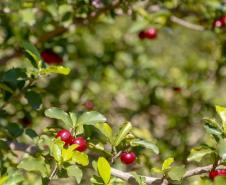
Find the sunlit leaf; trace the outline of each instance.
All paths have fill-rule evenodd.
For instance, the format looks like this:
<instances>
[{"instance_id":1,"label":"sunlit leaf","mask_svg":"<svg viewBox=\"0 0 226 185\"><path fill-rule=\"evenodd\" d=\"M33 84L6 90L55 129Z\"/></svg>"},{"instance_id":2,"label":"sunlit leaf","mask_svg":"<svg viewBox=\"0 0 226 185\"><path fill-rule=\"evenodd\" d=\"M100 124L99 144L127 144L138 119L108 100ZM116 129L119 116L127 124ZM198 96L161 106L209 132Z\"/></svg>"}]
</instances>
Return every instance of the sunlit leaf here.
<instances>
[{"instance_id":1,"label":"sunlit leaf","mask_svg":"<svg viewBox=\"0 0 226 185\"><path fill-rule=\"evenodd\" d=\"M103 180L106 185L109 183L111 175L111 169L110 165L106 159L102 157L99 157L98 159L97 166L98 172L100 176Z\"/></svg>"},{"instance_id":2,"label":"sunlit leaf","mask_svg":"<svg viewBox=\"0 0 226 185\"><path fill-rule=\"evenodd\" d=\"M130 132L132 128L132 124L129 122L128 122L124 124L121 128L116 136L115 140L114 141L114 146L118 146L123 139L125 139L126 135Z\"/></svg>"}]
</instances>

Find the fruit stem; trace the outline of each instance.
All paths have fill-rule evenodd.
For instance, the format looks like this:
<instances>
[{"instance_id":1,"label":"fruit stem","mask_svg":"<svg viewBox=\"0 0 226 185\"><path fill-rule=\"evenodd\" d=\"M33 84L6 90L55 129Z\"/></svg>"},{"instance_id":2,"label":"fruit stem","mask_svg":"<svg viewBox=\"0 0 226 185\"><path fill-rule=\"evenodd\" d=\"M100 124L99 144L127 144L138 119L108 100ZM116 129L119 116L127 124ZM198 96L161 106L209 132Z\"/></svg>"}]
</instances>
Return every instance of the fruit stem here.
<instances>
[{"instance_id":1,"label":"fruit stem","mask_svg":"<svg viewBox=\"0 0 226 185\"><path fill-rule=\"evenodd\" d=\"M55 164L51 174L49 178L49 181L53 180L52 179L55 175L57 171L57 167L58 167L56 163Z\"/></svg>"},{"instance_id":2,"label":"fruit stem","mask_svg":"<svg viewBox=\"0 0 226 185\"><path fill-rule=\"evenodd\" d=\"M111 162L113 164L115 159L116 159L121 155L122 151L119 151L117 154L112 157Z\"/></svg>"}]
</instances>

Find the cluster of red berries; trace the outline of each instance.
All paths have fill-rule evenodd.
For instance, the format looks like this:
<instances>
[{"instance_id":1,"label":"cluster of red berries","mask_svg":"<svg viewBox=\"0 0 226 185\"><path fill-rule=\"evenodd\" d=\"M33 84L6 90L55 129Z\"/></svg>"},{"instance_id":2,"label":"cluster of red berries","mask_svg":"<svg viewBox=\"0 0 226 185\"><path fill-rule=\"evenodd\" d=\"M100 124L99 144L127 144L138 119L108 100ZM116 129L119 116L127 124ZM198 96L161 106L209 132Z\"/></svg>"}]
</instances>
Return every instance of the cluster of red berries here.
<instances>
[{"instance_id":1,"label":"cluster of red berries","mask_svg":"<svg viewBox=\"0 0 226 185\"><path fill-rule=\"evenodd\" d=\"M213 24L213 28L221 28L225 26L226 26L226 15L225 15L221 17L215 20L214 20Z\"/></svg>"},{"instance_id":2,"label":"cluster of red berries","mask_svg":"<svg viewBox=\"0 0 226 185\"><path fill-rule=\"evenodd\" d=\"M59 131L58 132L56 136L56 137L61 139L67 145L77 144L79 146L76 149L76 150L81 152L85 151L88 147L88 142L82 137L76 137L76 138L71 135L70 131L66 130L67 129L63 129ZM136 156L134 152L124 152L126 151L122 152L120 156L121 162L127 165L131 164L136 160Z\"/></svg>"},{"instance_id":3,"label":"cluster of red berries","mask_svg":"<svg viewBox=\"0 0 226 185\"><path fill-rule=\"evenodd\" d=\"M226 169L219 169L217 170L213 170L209 173L209 177L212 181L213 179L214 181L215 177L220 176L226 176Z\"/></svg>"},{"instance_id":4,"label":"cluster of red berries","mask_svg":"<svg viewBox=\"0 0 226 185\"><path fill-rule=\"evenodd\" d=\"M41 52L41 56L45 63L49 64L50 65L59 65L63 63L63 61L62 57L57 54L51 50L50 49L46 49L48 50L45 50Z\"/></svg>"},{"instance_id":5,"label":"cluster of red berries","mask_svg":"<svg viewBox=\"0 0 226 185\"><path fill-rule=\"evenodd\" d=\"M77 145L79 146L75 149L81 152L85 151L88 147L88 142L82 137L73 137L69 131L65 129L63 129L59 131L56 136L58 139L58 137L63 141L64 141L66 145L78 144Z\"/></svg>"},{"instance_id":6,"label":"cluster of red berries","mask_svg":"<svg viewBox=\"0 0 226 185\"><path fill-rule=\"evenodd\" d=\"M147 28L149 29L140 31L138 35L140 39L150 39L151 40L156 38L157 36L157 30L154 28Z\"/></svg>"},{"instance_id":7,"label":"cluster of red berries","mask_svg":"<svg viewBox=\"0 0 226 185\"><path fill-rule=\"evenodd\" d=\"M131 164L136 160L136 156L134 152L124 152L126 151L122 152L120 156L121 162L127 165Z\"/></svg>"}]
</instances>

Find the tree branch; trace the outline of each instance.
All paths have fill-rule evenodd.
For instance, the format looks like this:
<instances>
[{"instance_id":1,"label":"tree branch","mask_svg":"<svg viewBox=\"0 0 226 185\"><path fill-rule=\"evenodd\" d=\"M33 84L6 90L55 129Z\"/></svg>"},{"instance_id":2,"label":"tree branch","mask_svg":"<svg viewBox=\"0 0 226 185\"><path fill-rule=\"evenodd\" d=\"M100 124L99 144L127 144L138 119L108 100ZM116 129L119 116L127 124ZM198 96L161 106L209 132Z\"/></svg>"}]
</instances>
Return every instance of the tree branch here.
<instances>
[{"instance_id":1,"label":"tree branch","mask_svg":"<svg viewBox=\"0 0 226 185\"><path fill-rule=\"evenodd\" d=\"M38 151L38 147L37 146L33 146L26 144L20 143L13 141L6 141L6 142L11 150L21 151L24 152L32 154L34 154ZM135 184L136 180L135 179L131 173L122 171L114 168L111 168L111 172L112 176L113 176L128 182L132 184ZM187 171L184 175L182 179L182 180L192 176L198 175L210 172L212 170L213 166L214 165L207 165L209 166L198 167ZM145 180L145 182L149 185L168 185L169 183L169 182L166 178L162 179L163 178L158 178L150 176L144 176ZM222 169L222 168L223 167L219 168ZM223 170L225 168L224 166Z\"/></svg>"},{"instance_id":2,"label":"tree branch","mask_svg":"<svg viewBox=\"0 0 226 185\"><path fill-rule=\"evenodd\" d=\"M204 27L200 26L202 25L197 25L186 21L182 19L175 16L171 16L170 19L171 21L187 28L198 31L203 31L205 30Z\"/></svg>"}]
</instances>

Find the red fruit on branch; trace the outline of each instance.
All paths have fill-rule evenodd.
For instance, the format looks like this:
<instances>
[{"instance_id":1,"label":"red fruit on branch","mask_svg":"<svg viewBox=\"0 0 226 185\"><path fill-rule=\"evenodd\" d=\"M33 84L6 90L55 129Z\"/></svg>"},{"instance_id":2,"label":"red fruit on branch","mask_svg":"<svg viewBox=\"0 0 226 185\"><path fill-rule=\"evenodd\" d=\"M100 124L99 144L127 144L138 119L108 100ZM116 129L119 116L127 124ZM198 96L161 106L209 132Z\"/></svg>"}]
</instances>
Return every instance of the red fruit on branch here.
<instances>
[{"instance_id":1,"label":"red fruit on branch","mask_svg":"<svg viewBox=\"0 0 226 185\"><path fill-rule=\"evenodd\" d=\"M213 170L209 173L209 177L212 181L213 179L214 181L215 177L220 176L226 176L226 169L220 169L218 170Z\"/></svg>"},{"instance_id":2,"label":"red fruit on branch","mask_svg":"<svg viewBox=\"0 0 226 185\"><path fill-rule=\"evenodd\" d=\"M172 90L177 93L181 93L182 92L182 88L177 86L173 86L175 87L172 87Z\"/></svg>"},{"instance_id":3,"label":"red fruit on branch","mask_svg":"<svg viewBox=\"0 0 226 185\"><path fill-rule=\"evenodd\" d=\"M127 165L130 164L131 164L136 160L136 156L134 152L122 152L120 156L121 162Z\"/></svg>"},{"instance_id":4,"label":"red fruit on branch","mask_svg":"<svg viewBox=\"0 0 226 185\"><path fill-rule=\"evenodd\" d=\"M140 39L145 39L146 37L145 31L140 31L138 35Z\"/></svg>"},{"instance_id":5,"label":"red fruit on branch","mask_svg":"<svg viewBox=\"0 0 226 185\"><path fill-rule=\"evenodd\" d=\"M90 100L86 100L88 101L84 102L84 104L83 104L86 109L89 110L93 110L94 106L94 103Z\"/></svg>"},{"instance_id":6,"label":"red fruit on branch","mask_svg":"<svg viewBox=\"0 0 226 185\"><path fill-rule=\"evenodd\" d=\"M138 35L140 39L146 39L144 38L151 39L155 39L157 36L157 30L154 28L148 28L150 29L140 31Z\"/></svg>"},{"instance_id":7,"label":"red fruit on branch","mask_svg":"<svg viewBox=\"0 0 226 185\"><path fill-rule=\"evenodd\" d=\"M71 143L71 139L72 135L71 134L68 130L64 129L63 129L59 131L56 136L58 139L58 137L62 139L61 140L65 142L66 144L70 144Z\"/></svg>"},{"instance_id":8,"label":"red fruit on branch","mask_svg":"<svg viewBox=\"0 0 226 185\"><path fill-rule=\"evenodd\" d=\"M223 16L215 20L214 20L213 24L213 28L221 28L225 26L226 24L226 15L224 16Z\"/></svg>"},{"instance_id":9,"label":"red fruit on branch","mask_svg":"<svg viewBox=\"0 0 226 185\"><path fill-rule=\"evenodd\" d=\"M146 31L145 32L146 38L151 39L155 39L157 36L157 30L154 28L150 28Z\"/></svg>"},{"instance_id":10,"label":"red fruit on branch","mask_svg":"<svg viewBox=\"0 0 226 185\"><path fill-rule=\"evenodd\" d=\"M75 149L81 152L85 151L88 147L88 143L85 138L81 137L76 137L78 138L73 138L73 141L72 139L71 144L76 144L79 146Z\"/></svg>"},{"instance_id":11,"label":"red fruit on branch","mask_svg":"<svg viewBox=\"0 0 226 185\"><path fill-rule=\"evenodd\" d=\"M22 117L24 118L20 119L20 123L25 127L27 127L31 125L32 124L32 120L28 117L24 116L26 117Z\"/></svg>"},{"instance_id":12,"label":"red fruit on branch","mask_svg":"<svg viewBox=\"0 0 226 185\"><path fill-rule=\"evenodd\" d=\"M45 50L41 52L41 56L45 63L50 64L50 65L53 64L59 65L63 63L63 61L62 57L57 54L51 50Z\"/></svg>"}]
</instances>

